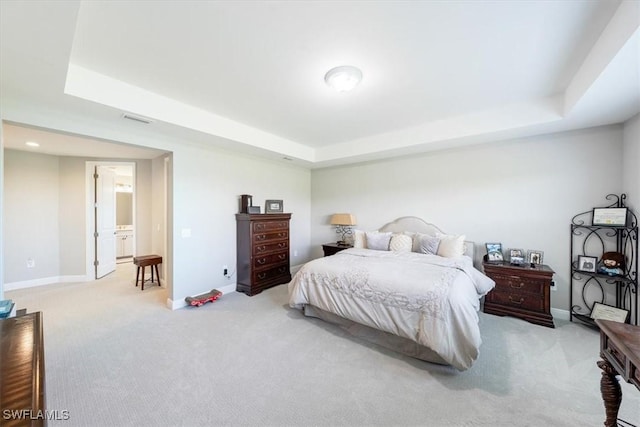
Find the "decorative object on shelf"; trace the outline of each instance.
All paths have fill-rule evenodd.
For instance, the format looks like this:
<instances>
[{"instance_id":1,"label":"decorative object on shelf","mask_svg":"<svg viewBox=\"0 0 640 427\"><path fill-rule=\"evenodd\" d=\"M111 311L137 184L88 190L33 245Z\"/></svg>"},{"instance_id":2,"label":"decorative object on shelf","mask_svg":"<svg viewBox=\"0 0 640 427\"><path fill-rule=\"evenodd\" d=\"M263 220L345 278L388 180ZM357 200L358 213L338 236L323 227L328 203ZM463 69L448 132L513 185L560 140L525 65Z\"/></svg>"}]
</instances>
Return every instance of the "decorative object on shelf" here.
<instances>
[{"instance_id":1,"label":"decorative object on shelf","mask_svg":"<svg viewBox=\"0 0 640 427\"><path fill-rule=\"evenodd\" d=\"M338 213L331 216L330 224L336 226L336 233L341 234L341 239L336 243L339 245L349 245L346 241L346 236L351 236L353 232L351 228L354 225L356 225L356 219L354 215L347 213Z\"/></svg>"},{"instance_id":2,"label":"decorative object on shelf","mask_svg":"<svg viewBox=\"0 0 640 427\"><path fill-rule=\"evenodd\" d=\"M606 208L593 208L593 216L592 225L597 226L597 225L610 226L618 226L622 227L626 226L627 222L627 215L628 211L626 207L610 207Z\"/></svg>"},{"instance_id":3,"label":"decorative object on shelf","mask_svg":"<svg viewBox=\"0 0 640 427\"><path fill-rule=\"evenodd\" d=\"M570 275L570 321L578 320L590 326L597 327L592 312L595 311L597 316L602 309L598 304L629 312L625 318L627 322L637 325L640 320L640 298L638 286L638 224L636 215L626 205L626 194L609 194L605 197L609 204L605 206L597 207L573 216L571 224Z\"/></svg>"},{"instance_id":4,"label":"decorative object on shelf","mask_svg":"<svg viewBox=\"0 0 640 427\"><path fill-rule=\"evenodd\" d=\"M282 213L283 211L283 201L281 200L266 200L265 205L265 213Z\"/></svg>"},{"instance_id":5,"label":"decorative object on shelf","mask_svg":"<svg viewBox=\"0 0 640 427\"><path fill-rule=\"evenodd\" d=\"M578 258L578 270L584 272L591 272L596 273L597 258L589 256L582 256L581 254Z\"/></svg>"},{"instance_id":6,"label":"decorative object on shelf","mask_svg":"<svg viewBox=\"0 0 640 427\"><path fill-rule=\"evenodd\" d=\"M503 259L502 247L501 243L486 243L487 257L487 262L503 262L504 258Z\"/></svg>"},{"instance_id":7,"label":"decorative object on shelf","mask_svg":"<svg viewBox=\"0 0 640 427\"><path fill-rule=\"evenodd\" d=\"M539 265L543 264L543 258L544 252L539 250L528 250L527 257L527 262L533 266L534 265Z\"/></svg>"},{"instance_id":8,"label":"decorative object on shelf","mask_svg":"<svg viewBox=\"0 0 640 427\"><path fill-rule=\"evenodd\" d=\"M624 255L620 253L616 252L605 252L602 256L598 270L599 273L606 274L610 276L619 276L624 274Z\"/></svg>"},{"instance_id":9,"label":"decorative object on shelf","mask_svg":"<svg viewBox=\"0 0 640 427\"><path fill-rule=\"evenodd\" d=\"M610 320L618 322L625 323L627 319L629 314L628 310L621 309L601 303L595 302L591 312L591 318L595 320L595 319L599 319Z\"/></svg>"},{"instance_id":10,"label":"decorative object on shelf","mask_svg":"<svg viewBox=\"0 0 640 427\"><path fill-rule=\"evenodd\" d=\"M524 251L521 249L515 249L513 248L509 250L509 260L510 264L515 265L520 265L524 264Z\"/></svg>"},{"instance_id":11,"label":"decorative object on shelf","mask_svg":"<svg viewBox=\"0 0 640 427\"><path fill-rule=\"evenodd\" d=\"M248 210L247 213L252 214L260 214L261 212L261 207L259 206L248 206Z\"/></svg>"}]
</instances>

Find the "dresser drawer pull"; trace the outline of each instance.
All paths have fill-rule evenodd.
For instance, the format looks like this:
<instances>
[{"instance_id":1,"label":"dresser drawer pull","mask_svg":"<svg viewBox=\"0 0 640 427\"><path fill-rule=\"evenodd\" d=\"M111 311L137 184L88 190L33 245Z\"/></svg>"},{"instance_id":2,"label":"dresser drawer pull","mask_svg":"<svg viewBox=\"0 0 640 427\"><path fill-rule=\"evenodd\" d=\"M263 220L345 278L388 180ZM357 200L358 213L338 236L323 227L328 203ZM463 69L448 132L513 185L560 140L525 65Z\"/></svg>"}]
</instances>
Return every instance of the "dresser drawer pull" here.
<instances>
[{"instance_id":1,"label":"dresser drawer pull","mask_svg":"<svg viewBox=\"0 0 640 427\"><path fill-rule=\"evenodd\" d=\"M521 297L519 300L519 301L514 300L511 295L510 297L509 295L509 301L515 304L517 304L519 305L523 303L524 302L524 298Z\"/></svg>"},{"instance_id":2,"label":"dresser drawer pull","mask_svg":"<svg viewBox=\"0 0 640 427\"><path fill-rule=\"evenodd\" d=\"M278 269L280 273L284 273L286 271L286 267L281 267Z\"/></svg>"},{"instance_id":3,"label":"dresser drawer pull","mask_svg":"<svg viewBox=\"0 0 640 427\"><path fill-rule=\"evenodd\" d=\"M265 229L264 228L264 224L257 223L256 225L256 229L259 230Z\"/></svg>"},{"instance_id":4,"label":"dresser drawer pull","mask_svg":"<svg viewBox=\"0 0 640 427\"><path fill-rule=\"evenodd\" d=\"M263 259L259 259L258 258L257 263L263 265L266 263L266 258L261 258Z\"/></svg>"},{"instance_id":5,"label":"dresser drawer pull","mask_svg":"<svg viewBox=\"0 0 640 427\"><path fill-rule=\"evenodd\" d=\"M256 249L259 253L259 251L264 251L266 250L266 246L264 245L262 246L257 246Z\"/></svg>"},{"instance_id":6,"label":"dresser drawer pull","mask_svg":"<svg viewBox=\"0 0 640 427\"><path fill-rule=\"evenodd\" d=\"M268 275L265 273L258 273L258 277L259 279L263 279Z\"/></svg>"},{"instance_id":7,"label":"dresser drawer pull","mask_svg":"<svg viewBox=\"0 0 640 427\"><path fill-rule=\"evenodd\" d=\"M286 237L287 235L287 233L285 232L280 232L279 234L278 232L278 237Z\"/></svg>"},{"instance_id":8,"label":"dresser drawer pull","mask_svg":"<svg viewBox=\"0 0 640 427\"><path fill-rule=\"evenodd\" d=\"M278 246L280 248L285 248L287 246L286 243L282 242L283 243L279 243Z\"/></svg>"},{"instance_id":9,"label":"dresser drawer pull","mask_svg":"<svg viewBox=\"0 0 640 427\"><path fill-rule=\"evenodd\" d=\"M522 288L524 285L525 284L521 282L517 283L509 282L511 288L518 289Z\"/></svg>"},{"instance_id":10,"label":"dresser drawer pull","mask_svg":"<svg viewBox=\"0 0 640 427\"><path fill-rule=\"evenodd\" d=\"M286 254L281 254L277 256L279 257L278 258L281 260L287 259L286 258Z\"/></svg>"},{"instance_id":11,"label":"dresser drawer pull","mask_svg":"<svg viewBox=\"0 0 640 427\"><path fill-rule=\"evenodd\" d=\"M260 234L262 235L256 235L256 240L263 240L267 237L266 236L265 234Z\"/></svg>"}]
</instances>

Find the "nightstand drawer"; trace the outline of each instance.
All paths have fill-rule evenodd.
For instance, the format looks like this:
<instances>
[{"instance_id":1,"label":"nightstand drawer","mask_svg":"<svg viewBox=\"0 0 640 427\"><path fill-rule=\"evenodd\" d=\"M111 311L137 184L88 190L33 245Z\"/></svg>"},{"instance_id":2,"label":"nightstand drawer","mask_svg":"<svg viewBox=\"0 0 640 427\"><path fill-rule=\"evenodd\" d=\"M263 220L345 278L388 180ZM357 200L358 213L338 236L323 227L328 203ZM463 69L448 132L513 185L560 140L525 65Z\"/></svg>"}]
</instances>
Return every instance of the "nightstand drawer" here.
<instances>
[{"instance_id":1,"label":"nightstand drawer","mask_svg":"<svg viewBox=\"0 0 640 427\"><path fill-rule=\"evenodd\" d=\"M540 295L535 295L530 293L516 292L505 292L495 289L488 294L486 298L487 302L520 309L544 313L545 309L545 303L544 298Z\"/></svg>"},{"instance_id":2,"label":"nightstand drawer","mask_svg":"<svg viewBox=\"0 0 640 427\"><path fill-rule=\"evenodd\" d=\"M496 290L507 292L514 291L520 293L529 293L538 295L542 295L544 291L545 281L543 280L520 276L496 273L491 276L496 283Z\"/></svg>"},{"instance_id":3,"label":"nightstand drawer","mask_svg":"<svg viewBox=\"0 0 640 427\"><path fill-rule=\"evenodd\" d=\"M617 366L614 367L620 372L623 372L626 364L626 358L623 352L619 350L616 346L611 340L607 338L605 346L603 350L609 357L606 358L613 364Z\"/></svg>"}]
</instances>

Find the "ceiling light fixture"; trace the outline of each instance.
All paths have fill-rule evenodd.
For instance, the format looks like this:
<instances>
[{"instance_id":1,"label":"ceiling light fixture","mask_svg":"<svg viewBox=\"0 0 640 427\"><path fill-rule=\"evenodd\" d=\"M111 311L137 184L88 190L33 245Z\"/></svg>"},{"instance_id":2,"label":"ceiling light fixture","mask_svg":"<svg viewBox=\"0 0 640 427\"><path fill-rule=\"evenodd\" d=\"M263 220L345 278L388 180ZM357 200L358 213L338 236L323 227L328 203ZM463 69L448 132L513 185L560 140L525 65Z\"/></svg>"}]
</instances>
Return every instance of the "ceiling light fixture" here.
<instances>
[{"instance_id":1,"label":"ceiling light fixture","mask_svg":"<svg viewBox=\"0 0 640 427\"><path fill-rule=\"evenodd\" d=\"M25 141L25 145L36 148L40 146L40 144L36 142L31 141L27 141L26 143Z\"/></svg>"},{"instance_id":2,"label":"ceiling light fixture","mask_svg":"<svg viewBox=\"0 0 640 427\"><path fill-rule=\"evenodd\" d=\"M353 66L340 66L330 69L325 75L325 82L331 87L340 92L345 92L354 89L360 82L363 76L361 70Z\"/></svg>"}]
</instances>

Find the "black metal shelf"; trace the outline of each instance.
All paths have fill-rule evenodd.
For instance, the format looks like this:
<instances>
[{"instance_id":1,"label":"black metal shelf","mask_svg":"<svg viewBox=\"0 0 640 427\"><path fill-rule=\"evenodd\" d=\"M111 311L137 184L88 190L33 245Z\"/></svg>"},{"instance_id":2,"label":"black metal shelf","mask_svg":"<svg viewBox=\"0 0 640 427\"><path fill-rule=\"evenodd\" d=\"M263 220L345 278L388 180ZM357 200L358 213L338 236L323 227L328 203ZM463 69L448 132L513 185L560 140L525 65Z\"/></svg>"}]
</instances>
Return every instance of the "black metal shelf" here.
<instances>
[{"instance_id":1,"label":"black metal shelf","mask_svg":"<svg viewBox=\"0 0 640 427\"><path fill-rule=\"evenodd\" d=\"M638 266L638 224L636 215L627 208L627 220L625 226L593 225L593 209L576 215L572 218L571 229L570 296L570 321L578 320L591 326L595 326L591 313L596 302L629 311L629 323L638 325L639 317ZM605 252L617 252L623 254L625 261L622 275L611 275L598 272L591 272L578 269L578 256L588 256L600 259ZM626 195L609 194L605 198L613 203L601 208L625 208Z\"/></svg>"}]
</instances>

